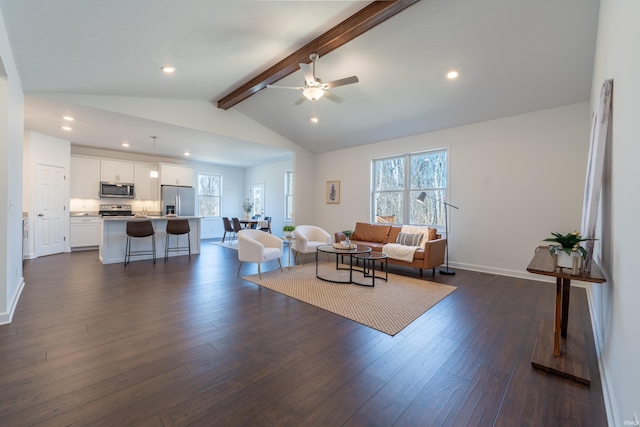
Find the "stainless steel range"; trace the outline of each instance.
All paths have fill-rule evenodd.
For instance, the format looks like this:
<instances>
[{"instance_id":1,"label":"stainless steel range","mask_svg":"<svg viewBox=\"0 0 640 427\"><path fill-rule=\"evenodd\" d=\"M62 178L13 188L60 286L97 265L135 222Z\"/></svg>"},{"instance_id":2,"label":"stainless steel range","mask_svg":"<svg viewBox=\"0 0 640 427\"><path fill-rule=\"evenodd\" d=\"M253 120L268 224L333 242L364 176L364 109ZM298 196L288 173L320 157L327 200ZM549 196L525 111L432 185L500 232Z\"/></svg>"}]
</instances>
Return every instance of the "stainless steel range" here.
<instances>
[{"instance_id":1,"label":"stainless steel range","mask_svg":"<svg viewBox=\"0 0 640 427\"><path fill-rule=\"evenodd\" d=\"M102 205L101 203L99 213L102 217L121 216L133 216L131 205L115 205L117 204L109 205Z\"/></svg>"}]
</instances>

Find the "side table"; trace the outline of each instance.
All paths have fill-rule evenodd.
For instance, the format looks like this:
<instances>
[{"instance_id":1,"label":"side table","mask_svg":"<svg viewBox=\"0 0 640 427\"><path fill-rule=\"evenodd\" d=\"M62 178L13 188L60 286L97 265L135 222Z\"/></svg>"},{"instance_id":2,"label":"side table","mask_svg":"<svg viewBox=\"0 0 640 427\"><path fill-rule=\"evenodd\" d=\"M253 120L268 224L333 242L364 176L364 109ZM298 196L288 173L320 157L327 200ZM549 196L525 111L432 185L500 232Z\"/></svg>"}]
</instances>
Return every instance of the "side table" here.
<instances>
[{"instance_id":1,"label":"side table","mask_svg":"<svg viewBox=\"0 0 640 427\"><path fill-rule=\"evenodd\" d=\"M287 268L292 268L291 261L291 243L292 241L297 239L297 237L291 236L281 236L280 238L283 240L288 242L288 264ZM297 258L298 254L296 251L296 258L293 260L297 262Z\"/></svg>"},{"instance_id":2,"label":"side table","mask_svg":"<svg viewBox=\"0 0 640 427\"><path fill-rule=\"evenodd\" d=\"M606 279L595 262L591 262L591 272L581 271L578 275L573 275L571 269L566 268L554 267L553 258L547 246L537 247L534 257L527 268L528 272L549 276L556 278L555 315L553 324L547 320L543 319L540 324L531 364L536 368L574 380L590 386L590 374L588 366L583 332L581 326L568 327L568 317L571 281L572 279L594 283L605 283Z\"/></svg>"}]
</instances>

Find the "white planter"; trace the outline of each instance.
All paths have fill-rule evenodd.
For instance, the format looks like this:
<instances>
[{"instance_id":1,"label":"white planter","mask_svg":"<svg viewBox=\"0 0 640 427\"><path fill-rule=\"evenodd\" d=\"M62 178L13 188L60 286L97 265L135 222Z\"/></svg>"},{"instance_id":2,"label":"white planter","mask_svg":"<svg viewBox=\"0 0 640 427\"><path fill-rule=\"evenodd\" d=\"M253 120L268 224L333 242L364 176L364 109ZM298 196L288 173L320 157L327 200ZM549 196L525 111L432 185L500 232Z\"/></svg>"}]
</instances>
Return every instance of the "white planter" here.
<instances>
[{"instance_id":1,"label":"white planter","mask_svg":"<svg viewBox=\"0 0 640 427\"><path fill-rule=\"evenodd\" d=\"M561 250L557 250L554 257L555 259L555 264L557 268L565 268L572 269L572 274L579 274L583 267L583 259L579 251L573 251L569 254Z\"/></svg>"}]
</instances>

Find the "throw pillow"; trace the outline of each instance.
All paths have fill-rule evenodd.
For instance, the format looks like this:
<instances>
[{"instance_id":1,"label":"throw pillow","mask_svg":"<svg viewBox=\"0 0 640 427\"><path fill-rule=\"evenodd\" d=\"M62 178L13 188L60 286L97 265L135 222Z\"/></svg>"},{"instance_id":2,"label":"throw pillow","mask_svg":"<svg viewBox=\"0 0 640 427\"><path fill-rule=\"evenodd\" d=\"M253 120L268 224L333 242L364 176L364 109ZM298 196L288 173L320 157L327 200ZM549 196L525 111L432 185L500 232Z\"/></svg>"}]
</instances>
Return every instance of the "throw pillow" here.
<instances>
[{"instance_id":1,"label":"throw pillow","mask_svg":"<svg viewBox=\"0 0 640 427\"><path fill-rule=\"evenodd\" d=\"M423 236L422 234L409 234L400 232L396 240L397 244L408 246L420 246L421 241Z\"/></svg>"}]
</instances>

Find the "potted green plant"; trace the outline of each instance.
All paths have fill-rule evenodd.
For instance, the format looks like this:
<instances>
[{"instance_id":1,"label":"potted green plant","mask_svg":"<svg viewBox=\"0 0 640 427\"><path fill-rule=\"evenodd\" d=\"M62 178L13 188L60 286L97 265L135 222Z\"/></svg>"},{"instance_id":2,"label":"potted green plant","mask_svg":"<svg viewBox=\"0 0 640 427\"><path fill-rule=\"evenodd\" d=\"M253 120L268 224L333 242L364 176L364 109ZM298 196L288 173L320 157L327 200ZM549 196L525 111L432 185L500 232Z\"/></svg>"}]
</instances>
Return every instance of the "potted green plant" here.
<instances>
[{"instance_id":1,"label":"potted green plant","mask_svg":"<svg viewBox=\"0 0 640 427\"><path fill-rule=\"evenodd\" d=\"M353 234L353 231L351 230L343 230L342 233L346 236L345 245L350 247L351 243L350 239Z\"/></svg>"},{"instance_id":2,"label":"potted green plant","mask_svg":"<svg viewBox=\"0 0 640 427\"><path fill-rule=\"evenodd\" d=\"M245 201L243 204L243 210L245 213L245 219L247 219L247 221L250 217L250 215L254 208L254 204L252 200L248 198Z\"/></svg>"},{"instance_id":3,"label":"potted green plant","mask_svg":"<svg viewBox=\"0 0 640 427\"><path fill-rule=\"evenodd\" d=\"M289 237L293 236L292 235L293 230L294 231L296 227L293 225L284 225L283 227L283 231L284 231L286 236Z\"/></svg>"},{"instance_id":4,"label":"potted green plant","mask_svg":"<svg viewBox=\"0 0 640 427\"><path fill-rule=\"evenodd\" d=\"M573 268L575 274L581 268L582 262L587 256L587 251L579 244L584 241L595 240L597 239L591 239L583 238L580 232L576 231L564 235L554 232L551 233L553 237L547 238L542 241L544 241L553 243L550 248L550 252L554 257L554 264L558 267L562 267Z\"/></svg>"}]
</instances>

